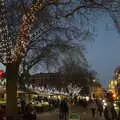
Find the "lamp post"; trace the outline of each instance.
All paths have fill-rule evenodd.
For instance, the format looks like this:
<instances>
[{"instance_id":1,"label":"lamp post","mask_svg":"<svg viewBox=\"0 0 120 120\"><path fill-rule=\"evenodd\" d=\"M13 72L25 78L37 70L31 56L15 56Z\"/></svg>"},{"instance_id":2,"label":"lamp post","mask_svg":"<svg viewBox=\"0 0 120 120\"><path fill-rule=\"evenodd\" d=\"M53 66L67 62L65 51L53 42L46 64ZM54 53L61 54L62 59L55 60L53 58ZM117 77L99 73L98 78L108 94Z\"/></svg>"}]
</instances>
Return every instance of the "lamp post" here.
<instances>
[{"instance_id":1,"label":"lamp post","mask_svg":"<svg viewBox=\"0 0 120 120\"><path fill-rule=\"evenodd\" d=\"M93 78L92 83L90 89L90 95L92 99L95 97L93 96L94 94L94 83L97 81L94 79Z\"/></svg>"},{"instance_id":2,"label":"lamp post","mask_svg":"<svg viewBox=\"0 0 120 120\"><path fill-rule=\"evenodd\" d=\"M97 82L95 81L97 80L93 79L93 83Z\"/></svg>"}]
</instances>

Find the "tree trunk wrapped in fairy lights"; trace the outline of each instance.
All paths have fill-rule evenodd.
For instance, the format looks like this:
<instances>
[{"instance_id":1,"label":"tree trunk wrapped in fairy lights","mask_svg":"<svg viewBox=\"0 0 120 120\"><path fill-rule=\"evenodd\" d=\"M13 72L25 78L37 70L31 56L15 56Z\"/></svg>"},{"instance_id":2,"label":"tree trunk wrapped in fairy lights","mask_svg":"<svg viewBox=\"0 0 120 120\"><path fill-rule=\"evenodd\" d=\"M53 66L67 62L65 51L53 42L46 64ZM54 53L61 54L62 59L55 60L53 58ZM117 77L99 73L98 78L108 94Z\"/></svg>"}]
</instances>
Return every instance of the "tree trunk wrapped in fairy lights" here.
<instances>
[{"instance_id":1,"label":"tree trunk wrapped in fairy lights","mask_svg":"<svg viewBox=\"0 0 120 120\"><path fill-rule=\"evenodd\" d=\"M14 62L11 55L12 53L12 44L10 40L8 29L8 26L6 14L6 10L4 4L4 2L1 2L0 5L0 59L2 63L6 65L6 75L7 83L6 87L7 93L7 113L8 117L10 114L10 116L14 114L16 114L17 109L15 108L17 108L16 93L17 88L16 85L17 73L17 69L15 61Z\"/></svg>"},{"instance_id":2,"label":"tree trunk wrapped in fairy lights","mask_svg":"<svg viewBox=\"0 0 120 120\"><path fill-rule=\"evenodd\" d=\"M9 35L8 27L7 14L5 7L4 1L1 1L0 4L0 62L2 62L6 67L6 76L7 82L6 86L7 100L7 112L8 120L11 119L9 120L15 119L17 112L17 82L18 76L19 66L21 59L25 52L25 47L26 49L29 38L29 33L32 25L35 19L35 14L37 10L42 8L43 3L42 2L38 2L38 3L30 7L28 11L25 10L25 14L23 15L21 21L22 19L22 23L20 26L20 33L18 37L17 36L18 40L13 48Z\"/></svg>"},{"instance_id":3,"label":"tree trunk wrapped in fairy lights","mask_svg":"<svg viewBox=\"0 0 120 120\"><path fill-rule=\"evenodd\" d=\"M29 34L35 19L36 12L45 8L45 4L44 0L39 0L26 9L25 5L24 8L24 14L21 19L20 32L17 37L16 45L13 45L11 38L12 38L9 30L8 29L9 27L7 13L9 11L6 11L5 1L0 1L0 62L4 64L6 67L6 77L7 81L6 85L7 101L7 114L8 118L6 119L14 120L16 119L17 111L17 83L18 77L19 67L21 60L21 59L24 54L25 53L29 38ZM52 3L55 2L57 1L53 1Z\"/></svg>"}]
</instances>

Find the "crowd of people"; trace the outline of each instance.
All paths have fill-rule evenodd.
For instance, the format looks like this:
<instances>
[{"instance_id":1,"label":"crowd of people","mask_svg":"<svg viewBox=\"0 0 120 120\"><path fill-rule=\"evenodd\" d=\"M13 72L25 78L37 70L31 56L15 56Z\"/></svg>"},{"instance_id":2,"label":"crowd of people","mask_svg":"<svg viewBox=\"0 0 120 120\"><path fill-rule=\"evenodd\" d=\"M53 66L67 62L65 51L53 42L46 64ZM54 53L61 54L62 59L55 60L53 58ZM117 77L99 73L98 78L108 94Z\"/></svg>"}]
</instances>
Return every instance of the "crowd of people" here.
<instances>
[{"instance_id":1,"label":"crowd of people","mask_svg":"<svg viewBox=\"0 0 120 120\"><path fill-rule=\"evenodd\" d=\"M61 120L67 120L69 112L69 107L67 102L64 98L60 103L59 108L59 113L60 111L59 118Z\"/></svg>"},{"instance_id":2,"label":"crowd of people","mask_svg":"<svg viewBox=\"0 0 120 120\"><path fill-rule=\"evenodd\" d=\"M42 102L43 101L48 103L48 111L51 112L56 111L54 110L59 109L60 113L60 119L65 120L67 120L68 112L68 105L66 101L64 100L54 99L50 98L52 99L49 99L45 97L39 98L41 97L36 97L38 98L35 98L31 101L34 102L36 104L38 104ZM38 110L34 107L33 106L31 102L27 103L26 103L25 99L19 99L18 102L19 104L18 115L17 119L20 120L36 120L37 116L37 112L41 113L44 112L48 112L46 111L43 110L43 106L40 107L40 111L36 111ZM0 120L6 120L6 109L5 105L1 105L0 108Z\"/></svg>"},{"instance_id":3,"label":"crowd of people","mask_svg":"<svg viewBox=\"0 0 120 120\"><path fill-rule=\"evenodd\" d=\"M107 101L107 104L104 108L103 106L103 102L100 100L91 100L87 101L82 99L77 99L75 98L71 100L72 99L61 99L63 100L55 99L50 99L44 98L44 101L47 101L49 104L48 108L49 108L48 110L52 112L53 111L57 109L59 109L59 120L68 120L70 109L70 105L79 105L79 107L82 107L86 109L87 110L91 111L91 116L92 114L93 120L95 120L93 119L97 117L95 116L98 116L102 118L103 116L105 119L106 120L120 120L120 110L118 111L115 110L114 106L112 101ZM24 99L21 99L20 102L21 106L19 111L19 115L22 115L23 120L36 120L37 113L35 109L34 108L31 103L27 104L26 103ZM1 104L0 109L0 120L5 120L6 113L6 109L4 105L3 107ZM35 101L39 102L41 101L40 97L39 99L35 99Z\"/></svg>"},{"instance_id":4,"label":"crowd of people","mask_svg":"<svg viewBox=\"0 0 120 120\"><path fill-rule=\"evenodd\" d=\"M91 112L91 116L92 114L93 120L94 120L94 118L99 116L99 117L103 118L104 116L105 120L120 120L120 109L117 111L115 110L114 103L113 101L107 101L107 105L103 107L103 103L102 100L93 100L85 101L87 100L82 100L78 99L80 100L73 99L72 101L62 100L60 104L60 120L68 120L67 117L69 113L69 104L73 104L76 105L74 104L78 105L78 104L82 107L86 108L86 110L90 110Z\"/></svg>"},{"instance_id":5,"label":"crowd of people","mask_svg":"<svg viewBox=\"0 0 120 120\"><path fill-rule=\"evenodd\" d=\"M33 102L37 105L38 103L38 105L43 102L47 102L48 104L48 109L45 111L44 110L44 106L39 106L41 107L38 106L37 108L32 106L32 104L31 103L27 104L26 104L24 99L20 101L21 107L20 106L21 110L20 108L20 114L22 114L24 119L22 120L36 120L36 114L39 113L45 112L49 111L53 111L57 108L58 108L60 103L59 99L49 99L46 97L41 97L37 96L39 97L33 99L32 102ZM39 109L40 110L37 109L38 107Z\"/></svg>"},{"instance_id":6,"label":"crowd of people","mask_svg":"<svg viewBox=\"0 0 120 120\"><path fill-rule=\"evenodd\" d=\"M90 106L91 112L94 119L95 116L99 114L96 113L98 113L98 111L101 118L104 114L104 118L107 120L120 120L120 109L118 113L115 109L112 101L107 101L107 104L103 110L103 106L102 101L97 100L93 100L92 102L91 100Z\"/></svg>"}]
</instances>

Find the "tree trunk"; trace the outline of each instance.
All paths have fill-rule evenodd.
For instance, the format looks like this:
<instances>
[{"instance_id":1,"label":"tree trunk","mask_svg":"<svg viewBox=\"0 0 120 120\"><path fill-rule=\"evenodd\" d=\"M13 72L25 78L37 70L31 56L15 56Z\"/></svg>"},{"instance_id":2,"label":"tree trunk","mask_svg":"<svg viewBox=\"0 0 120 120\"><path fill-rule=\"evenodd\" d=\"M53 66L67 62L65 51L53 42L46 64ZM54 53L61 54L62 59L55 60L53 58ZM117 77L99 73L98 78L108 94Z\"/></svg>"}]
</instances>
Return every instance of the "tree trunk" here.
<instances>
[{"instance_id":1,"label":"tree trunk","mask_svg":"<svg viewBox=\"0 0 120 120\"><path fill-rule=\"evenodd\" d=\"M15 120L15 119L17 112L17 84L18 72L18 68L17 64L11 63L10 63L6 65L6 76L7 82L6 87L7 101L7 113L8 119L6 120Z\"/></svg>"},{"instance_id":2,"label":"tree trunk","mask_svg":"<svg viewBox=\"0 0 120 120\"><path fill-rule=\"evenodd\" d=\"M30 80L30 76L29 71L23 71L23 72L20 77L19 84L20 88L25 88L25 84L29 84L30 83L29 78Z\"/></svg>"}]
</instances>

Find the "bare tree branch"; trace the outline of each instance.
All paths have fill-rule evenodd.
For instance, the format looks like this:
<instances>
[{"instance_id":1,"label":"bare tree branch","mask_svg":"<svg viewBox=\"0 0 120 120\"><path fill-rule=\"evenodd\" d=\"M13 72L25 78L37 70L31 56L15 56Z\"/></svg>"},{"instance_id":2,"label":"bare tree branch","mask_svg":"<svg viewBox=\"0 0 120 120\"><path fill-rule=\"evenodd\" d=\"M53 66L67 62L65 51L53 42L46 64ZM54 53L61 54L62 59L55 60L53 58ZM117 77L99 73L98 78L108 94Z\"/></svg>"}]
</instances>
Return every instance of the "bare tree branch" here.
<instances>
[{"instance_id":1,"label":"bare tree branch","mask_svg":"<svg viewBox=\"0 0 120 120\"><path fill-rule=\"evenodd\" d=\"M71 11L71 12L66 14L64 17L72 16L73 14L83 8L87 8L85 9L90 8L96 8L100 9L98 8L102 9L106 8L101 4L95 3L90 3L92 4L80 5L76 7L72 10Z\"/></svg>"}]
</instances>

